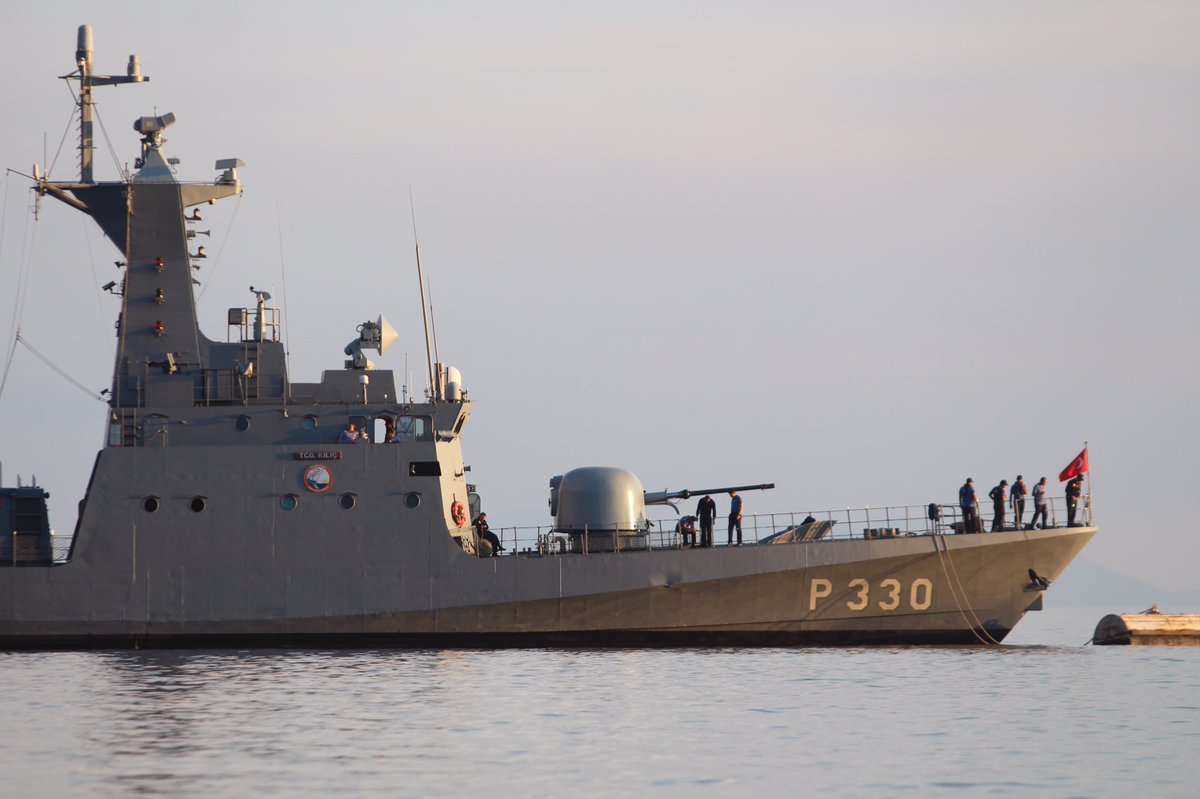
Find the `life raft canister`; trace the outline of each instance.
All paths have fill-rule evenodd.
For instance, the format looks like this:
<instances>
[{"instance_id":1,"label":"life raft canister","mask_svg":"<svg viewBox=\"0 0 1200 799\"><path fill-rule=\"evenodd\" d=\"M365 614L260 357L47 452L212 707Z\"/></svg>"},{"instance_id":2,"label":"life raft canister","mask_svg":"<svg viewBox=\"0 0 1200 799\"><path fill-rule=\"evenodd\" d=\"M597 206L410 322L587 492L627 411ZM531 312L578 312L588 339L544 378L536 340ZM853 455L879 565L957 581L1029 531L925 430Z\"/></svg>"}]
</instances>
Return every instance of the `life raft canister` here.
<instances>
[{"instance_id":1,"label":"life raft canister","mask_svg":"<svg viewBox=\"0 0 1200 799\"><path fill-rule=\"evenodd\" d=\"M451 516L456 525L460 527L464 526L466 519L464 507L462 503L456 500L452 502L450 510L451 512Z\"/></svg>"}]
</instances>

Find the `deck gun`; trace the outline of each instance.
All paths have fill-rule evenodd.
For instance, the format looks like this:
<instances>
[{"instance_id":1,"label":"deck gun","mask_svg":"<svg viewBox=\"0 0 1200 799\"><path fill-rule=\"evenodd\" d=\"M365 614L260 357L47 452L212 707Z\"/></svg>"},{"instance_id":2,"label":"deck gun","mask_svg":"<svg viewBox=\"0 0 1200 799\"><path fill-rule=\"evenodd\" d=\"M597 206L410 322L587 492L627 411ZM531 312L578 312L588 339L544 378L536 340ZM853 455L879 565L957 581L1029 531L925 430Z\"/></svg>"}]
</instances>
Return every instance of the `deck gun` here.
<instances>
[{"instance_id":1,"label":"deck gun","mask_svg":"<svg viewBox=\"0 0 1200 799\"><path fill-rule=\"evenodd\" d=\"M774 483L731 486L691 490L687 489L676 491L643 492L645 505L667 504L678 512L678 508L672 500L681 499L686 500L694 497L715 494L724 494L734 491L768 490L775 487Z\"/></svg>"},{"instance_id":2,"label":"deck gun","mask_svg":"<svg viewBox=\"0 0 1200 799\"><path fill-rule=\"evenodd\" d=\"M774 483L731 486L700 490L646 492L637 476L624 469L608 467L580 467L550 479L550 511L554 519L554 530L562 532L577 532L607 530L629 533L643 533L649 526L644 514L646 505L667 504L679 512L672 500L737 491L774 489Z\"/></svg>"}]
</instances>

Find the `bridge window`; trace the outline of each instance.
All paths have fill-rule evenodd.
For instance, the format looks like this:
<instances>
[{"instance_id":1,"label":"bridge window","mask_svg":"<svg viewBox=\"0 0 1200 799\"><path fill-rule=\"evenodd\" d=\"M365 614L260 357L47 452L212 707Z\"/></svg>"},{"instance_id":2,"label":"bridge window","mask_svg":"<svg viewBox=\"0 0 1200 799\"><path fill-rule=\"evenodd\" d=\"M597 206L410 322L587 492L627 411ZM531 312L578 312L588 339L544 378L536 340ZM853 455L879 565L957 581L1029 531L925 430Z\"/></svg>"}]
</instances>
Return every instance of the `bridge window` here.
<instances>
[{"instance_id":1,"label":"bridge window","mask_svg":"<svg viewBox=\"0 0 1200 799\"><path fill-rule=\"evenodd\" d=\"M430 432L431 428L429 417L405 416L398 416L396 420L396 442L401 442L421 440L428 440L431 436Z\"/></svg>"}]
</instances>

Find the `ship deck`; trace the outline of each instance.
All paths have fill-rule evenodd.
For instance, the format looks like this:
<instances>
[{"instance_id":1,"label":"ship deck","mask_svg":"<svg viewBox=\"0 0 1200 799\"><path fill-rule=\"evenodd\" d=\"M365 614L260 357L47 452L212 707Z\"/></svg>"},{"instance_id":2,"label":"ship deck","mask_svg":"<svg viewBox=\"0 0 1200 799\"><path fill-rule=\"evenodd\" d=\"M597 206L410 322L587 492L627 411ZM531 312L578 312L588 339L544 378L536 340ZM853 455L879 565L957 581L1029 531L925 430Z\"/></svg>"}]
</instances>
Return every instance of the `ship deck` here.
<instances>
[{"instance_id":1,"label":"ship deck","mask_svg":"<svg viewBox=\"0 0 1200 799\"><path fill-rule=\"evenodd\" d=\"M931 519L930 505L886 506L749 514L742 516L743 545L786 543L796 541L837 541L970 533L965 531L961 510L956 503L936 503L938 519ZM582 554L577 543L574 552L569 537L547 525L531 526L491 527L504 548L497 557ZM632 550L677 549L687 548L678 526L679 516L649 518L649 528L637 537L634 546L623 545ZM1065 496L1047 497L1049 529L1067 527L1067 505ZM1080 500L1075 527L1094 527L1089 494ZM728 525L727 516L718 515L714 525L714 546L726 546ZM994 515L982 506L978 513L982 535L993 531ZM1000 530L1018 530L1010 506ZM1033 514L1033 500L1026 500L1021 526L1027 525ZM613 540L612 532L598 529L594 531L597 542ZM591 551L611 551L611 547L600 546ZM619 547L623 538L617 537Z\"/></svg>"}]
</instances>

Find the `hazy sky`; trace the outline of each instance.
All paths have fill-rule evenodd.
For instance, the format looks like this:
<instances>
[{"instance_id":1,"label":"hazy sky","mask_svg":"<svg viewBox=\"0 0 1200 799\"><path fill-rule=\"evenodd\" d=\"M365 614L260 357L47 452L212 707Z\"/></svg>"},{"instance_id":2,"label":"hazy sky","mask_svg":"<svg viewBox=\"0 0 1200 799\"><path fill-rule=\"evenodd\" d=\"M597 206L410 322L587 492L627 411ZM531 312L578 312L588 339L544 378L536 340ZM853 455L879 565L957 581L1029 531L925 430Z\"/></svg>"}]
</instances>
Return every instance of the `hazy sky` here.
<instances>
[{"instance_id":1,"label":"hazy sky","mask_svg":"<svg viewBox=\"0 0 1200 799\"><path fill-rule=\"evenodd\" d=\"M156 110L179 117L167 136L182 179L211 180L216 158L242 157L245 195L210 208L200 314L208 337L225 340L225 308L251 304L250 284L286 289L293 380L310 381L339 366L356 325L383 312L403 336L377 365L418 374L423 357L408 194L412 189L443 359L459 367L476 406L463 445L494 526L545 523L548 477L580 465L625 466L651 490L774 480L779 489L747 497L749 512L952 502L967 475L986 491L1001 478L1055 476L1089 440L1099 533L1083 557L1170 589L1196 589L1200 544L1192 501L1199 480L1200 336L1200 6L1182 2L956 2L522 3L7 3L0 12L0 166L21 170L55 161L52 178L78 176L72 137L54 160L73 105L60 77L72 70L77 25L93 25L97 71L121 73L135 51L150 84L97 90L101 120L118 160L130 164L138 150L132 120ZM116 277L116 252L86 217L48 198L34 227L27 181L12 175L0 185L0 334L8 337L18 306L23 337L73 377L99 390L110 382L118 301L96 287ZM4 482L33 473L52 493L53 526L70 530L104 427L104 409L19 347L0 407ZM96 153L98 179L117 175L102 135ZM29 275L25 305L13 301L21 273Z\"/></svg>"}]
</instances>

